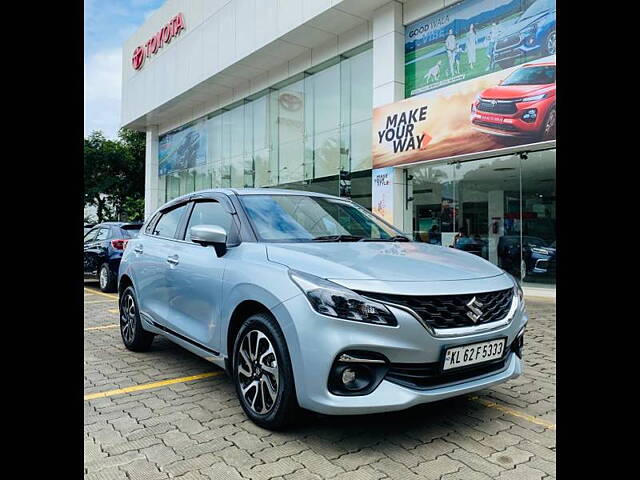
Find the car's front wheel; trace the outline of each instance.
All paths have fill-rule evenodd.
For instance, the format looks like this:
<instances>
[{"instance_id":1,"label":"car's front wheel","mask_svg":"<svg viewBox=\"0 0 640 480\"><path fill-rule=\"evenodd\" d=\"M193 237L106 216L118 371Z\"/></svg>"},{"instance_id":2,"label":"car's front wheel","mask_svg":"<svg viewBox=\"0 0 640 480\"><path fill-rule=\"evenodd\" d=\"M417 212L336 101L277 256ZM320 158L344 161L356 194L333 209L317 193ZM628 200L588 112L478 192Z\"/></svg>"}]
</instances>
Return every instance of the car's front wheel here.
<instances>
[{"instance_id":1,"label":"car's front wheel","mask_svg":"<svg viewBox=\"0 0 640 480\"><path fill-rule=\"evenodd\" d=\"M543 125L541 135L541 140L551 140L556 138L556 123L557 121L555 104L549 111L546 116Z\"/></svg>"},{"instance_id":2,"label":"car's front wheel","mask_svg":"<svg viewBox=\"0 0 640 480\"><path fill-rule=\"evenodd\" d=\"M155 335L146 331L142 328L138 306L134 288L130 285L124 291L120 298L120 330L123 342L127 349L137 352L146 351L150 346Z\"/></svg>"},{"instance_id":3,"label":"car's front wheel","mask_svg":"<svg viewBox=\"0 0 640 480\"><path fill-rule=\"evenodd\" d=\"M270 314L258 313L248 318L241 327L236 337L233 352L233 379L242 408L250 419L259 426L269 429L280 429L291 423L298 417L299 409L296 398L293 372L285 339L276 321Z\"/></svg>"},{"instance_id":4,"label":"car's front wheel","mask_svg":"<svg viewBox=\"0 0 640 480\"><path fill-rule=\"evenodd\" d=\"M556 54L556 32L557 31L553 30L546 36L544 46L545 53L548 55L552 55Z\"/></svg>"}]
</instances>

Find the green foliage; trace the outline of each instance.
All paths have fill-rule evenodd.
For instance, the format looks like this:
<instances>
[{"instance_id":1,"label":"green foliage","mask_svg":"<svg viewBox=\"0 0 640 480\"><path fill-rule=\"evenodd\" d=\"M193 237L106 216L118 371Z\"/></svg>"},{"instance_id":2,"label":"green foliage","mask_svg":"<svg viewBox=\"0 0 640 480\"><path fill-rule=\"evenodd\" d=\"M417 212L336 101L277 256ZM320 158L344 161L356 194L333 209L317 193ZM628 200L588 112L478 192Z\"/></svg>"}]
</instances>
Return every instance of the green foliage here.
<instances>
[{"instance_id":1,"label":"green foliage","mask_svg":"<svg viewBox=\"0 0 640 480\"><path fill-rule=\"evenodd\" d=\"M93 131L84 141L84 205L96 205L98 222L113 220L120 220L125 214L129 220L143 219L144 211L144 173L145 137L144 133L124 129L120 129L117 140L106 139L101 131Z\"/></svg>"}]
</instances>

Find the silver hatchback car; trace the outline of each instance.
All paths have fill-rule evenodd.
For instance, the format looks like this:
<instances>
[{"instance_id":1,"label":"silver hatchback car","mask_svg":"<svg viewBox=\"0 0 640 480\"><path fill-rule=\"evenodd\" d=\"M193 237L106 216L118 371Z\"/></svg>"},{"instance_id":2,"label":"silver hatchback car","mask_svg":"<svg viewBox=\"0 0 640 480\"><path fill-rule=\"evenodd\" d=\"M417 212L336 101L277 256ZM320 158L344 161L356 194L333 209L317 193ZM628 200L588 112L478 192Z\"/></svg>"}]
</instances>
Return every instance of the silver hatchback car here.
<instances>
[{"instance_id":1,"label":"silver hatchback car","mask_svg":"<svg viewBox=\"0 0 640 480\"><path fill-rule=\"evenodd\" d=\"M522 291L514 278L482 258L459 250L416 242L354 202L333 196L299 191L267 189L214 189L185 195L165 204L145 223L138 238L128 240L119 269L120 329L126 348L137 351L147 350L157 333L225 369L232 378L243 410L257 425L274 429L292 422L300 408L327 414L361 414L397 410L483 389L519 376L522 370L523 335L527 320Z\"/></svg>"}]
</instances>

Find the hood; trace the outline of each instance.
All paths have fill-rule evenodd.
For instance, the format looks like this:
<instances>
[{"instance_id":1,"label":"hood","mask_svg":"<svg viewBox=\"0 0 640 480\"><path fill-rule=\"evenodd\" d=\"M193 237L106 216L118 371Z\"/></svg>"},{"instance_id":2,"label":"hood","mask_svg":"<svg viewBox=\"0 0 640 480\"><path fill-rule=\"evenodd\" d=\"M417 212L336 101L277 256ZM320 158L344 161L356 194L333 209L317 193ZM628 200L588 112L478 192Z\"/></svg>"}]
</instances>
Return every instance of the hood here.
<instances>
[{"instance_id":1,"label":"hood","mask_svg":"<svg viewBox=\"0 0 640 480\"><path fill-rule=\"evenodd\" d=\"M404 282L432 282L456 280L465 280L492 277L503 274L502 270L489 262L475 255L451 248L416 242L340 242L338 243L303 243L267 244L267 253L269 260L312 275L331 280L374 280Z\"/></svg>"},{"instance_id":2,"label":"hood","mask_svg":"<svg viewBox=\"0 0 640 480\"><path fill-rule=\"evenodd\" d=\"M501 27L499 38L504 38L514 34L518 33L536 23L551 12L550 10L544 10L535 15L520 20L517 18L508 22L505 22Z\"/></svg>"},{"instance_id":3,"label":"hood","mask_svg":"<svg viewBox=\"0 0 640 480\"><path fill-rule=\"evenodd\" d=\"M549 84L547 85L511 85L507 86L499 85L485 89L480 95L480 97L488 99L510 99L531 96L550 92L555 90L555 84Z\"/></svg>"}]
</instances>

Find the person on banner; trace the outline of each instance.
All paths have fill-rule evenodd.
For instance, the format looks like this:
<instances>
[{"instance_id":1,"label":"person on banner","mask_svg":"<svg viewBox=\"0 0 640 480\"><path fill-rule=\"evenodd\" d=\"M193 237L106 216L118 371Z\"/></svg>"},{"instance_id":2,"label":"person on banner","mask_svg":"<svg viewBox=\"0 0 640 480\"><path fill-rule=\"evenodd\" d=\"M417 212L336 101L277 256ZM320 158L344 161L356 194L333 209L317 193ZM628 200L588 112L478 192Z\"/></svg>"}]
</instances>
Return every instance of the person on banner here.
<instances>
[{"instance_id":1,"label":"person on banner","mask_svg":"<svg viewBox=\"0 0 640 480\"><path fill-rule=\"evenodd\" d=\"M497 22L493 22L487 36L487 45L486 53L489 60L489 64L486 68L486 71L492 71L494 68L494 48L499 34Z\"/></svg>"},{"instance_id":2,"label":"person on banner","mask_svg":"<svg viewBox=\"0 0 640 480\"><path fill-rule=\"evenodd\" d=\"M476 34L474 24L470 24L469 31L466 38L467 54L469 65L470 70L473 70L474 66L476 62Z\"/></svg>"},{"instance_id":3,"label":"person on banner","mask_svg":"<svg viewBox=\"0 0 640 480\"><path fill-rule=\"evenodd\" d=\"M455 73L454 66L455 66L456 44L456 38L454 34L452 29L450 29L447 36L445 40L445 47L448 57L449 64L450 68L450 76L453 77Z\"/></svg>"}]
</instances>

